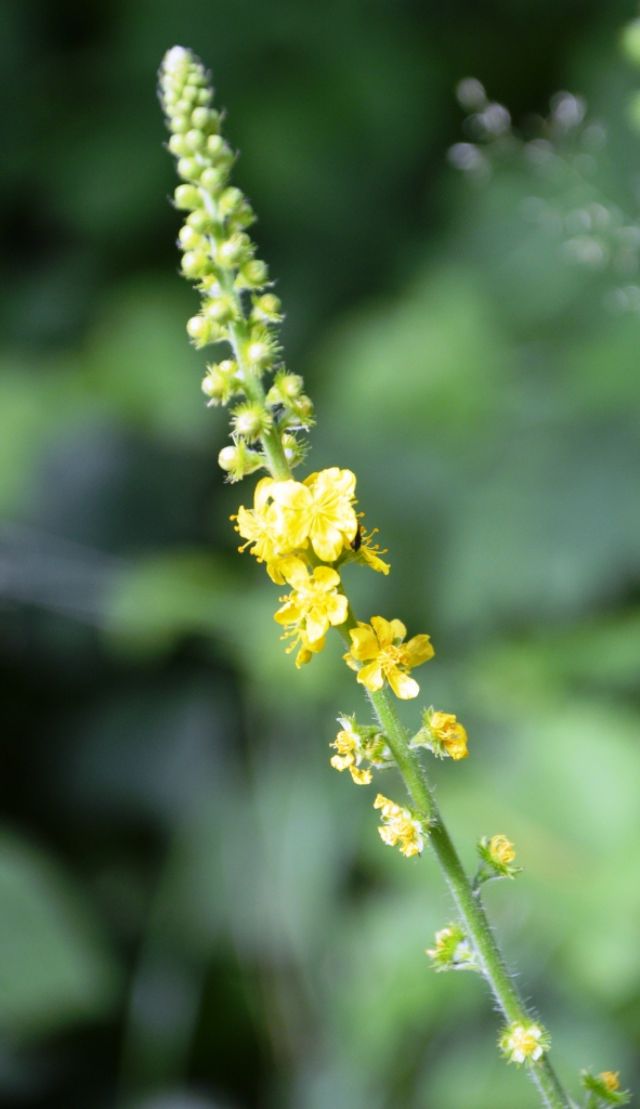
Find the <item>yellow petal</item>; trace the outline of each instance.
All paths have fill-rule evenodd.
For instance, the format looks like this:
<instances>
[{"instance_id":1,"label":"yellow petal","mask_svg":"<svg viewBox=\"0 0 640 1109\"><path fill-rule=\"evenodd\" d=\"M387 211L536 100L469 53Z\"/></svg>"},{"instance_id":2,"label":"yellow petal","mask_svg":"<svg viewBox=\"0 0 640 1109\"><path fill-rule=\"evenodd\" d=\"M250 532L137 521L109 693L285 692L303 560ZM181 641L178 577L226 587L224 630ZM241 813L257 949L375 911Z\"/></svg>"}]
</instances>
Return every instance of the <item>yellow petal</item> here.
<instances>
[{"instance_id":1,"label":"yellow petal","mask_svg":"<svg viewBox=\"0 0 640 1109\"><path fill-rule=\"evenodd\" d=\"M405 645L404 652L405 665L411 668L417 666L430 659L434 656L435 652L429 636L422 634L414 637Z\"/></svg>"},{"instance_id":2,"label":"yellow petal","mask_svg":"<svg viewBox=\"0 0 640 1109\"><path fill-rule=\"evenodd\" d=\"M303 610L294 598L285 602L282 608L277 611L274 615L274 620L280 624L285 625L298 623L303 618Z\"/></svg>"},{"instance_id":3,"label":"yellow petal","mask_svg":"<svg viewBox=\"0 0 640 1109\"><path fill-rule=\"evenodd\" d=\"M326 611L331 625L336 626L342 624L346 620L348 612L348 603L347 598L342 595L336 595L328 598L326 605Z\"/></svg>"},{"instance_id":4,"label":"yellow petal","mask_svg":"<svg viewBox=\"0 0 640 1109\"><path fill-rule=\"evenodd\" d=\"M362 769L352 765L349 768L350 773L353 780L356 784L364 784L362 785L370 784L372 780L372 774L370 770Z\"/></svg>"},{"instance_id":5,"label":"yellow petal","mask_svg":"<svg viewBox=\"0 0 640 1109\"><path fill-rule=\"evenodd\" d=\"M398 619L393 619L390 623L392 635L394 641L402 641L406 636L407 630L404 624Z\"/></svg>"},{"instance_id":6,"label":"yellow petal","mask_svg":"<svg viewBox=\"0 0 640 1109\"><path fill-rule=\"evenodd\" d=\"M379 643L374 633L368 624L359 624L356 628L349 631L352 643L351 649L351 653L354 658L360 661L376 658L380 652Z\"/></svg>"},{"instance_id":7,"label":"yellow petal","mask_svg":"<svg viewBox=\"0 0 640 1109\"><path fill-rule=\"evenodd\" d=\"M381 689L384 683L381 667L379 661L374 661L367 664L360 669L357 674L357 681L365 686L370 692L375 692Z\"/></svg>"},{"instance_id":8,"label":"yellow petal","mask_svg":"<svg viewBox=\"0 0 640 1109\"><path fill-rule=\"evenodd\" d=\"M307 615L305 629L305 639L311 644L316 642L326 635L329 625L329 621L325 613L318 608L313 608Z\"/></svg>"},{"instance_id":9,"label":"yellow petal","mask_svg":"<svg viewBox=\"0 0 640 1109\"><path fill-rule=\"evenodd\" d=\"M257 483L254 494L254 507L259 512L264 508L270 498L272 487L278 484L271 477L264 477Z\"/></svg>"},{"instance_id":10,"label":"yellow petal","mask_svg":"<svg viewBox=\"0 0 640 1109\"><path fill-rule=\"evenodd\" d=\"M338 558L345 544L343 533L339 528L322 517L314 523L309 533L312 545L319 558L326 562L333 562Z\"/></svg>"},{"instance_id":11,"label":"yellow petal","mask_svg":"<svg viewBox=\"0 0 640 1109\"><path fill-rule=\"evenodd\" d=\"M294 556L288 556L281 559L281 571L286 579L296 590L300 590L306 587L309 581L309 574L305 563L300 559Z\"/></svg>"},{"instance_id":12,"label":"yellow petal","mask_svg":"<svg viewBox=\"0 0 640 1109\"><path fill-rule=\"evenodd\" d=\"M380 648L391 645L393 640L393 636L390 623L384 618L380 616L373 616L371 619L371 625L377 638Z\"/></svg>"},{"instance_id":13,"label":"yellow petal","mask_svg":"<svg viewBox=\"0 0 640 1109\"><path fill-rule=\"evenodd\" d=\"M328 591L337 587L340 583L340 576L335 570L330 567L321 566L316 568L313 575L315 582L324 590Z\"/></svg>"},{"instance_id":14,"label":"yellow petal","mask_svg":"<svg viewBox=\"0 0 640 1109\"><path fill-rule=\"evenodd\" d=\"M393 691L398 698L406 700L415 698L419 693L419 686L416 681L396 667L391 667L387 672L386 676Z\"/></svg>"}]
</instances>

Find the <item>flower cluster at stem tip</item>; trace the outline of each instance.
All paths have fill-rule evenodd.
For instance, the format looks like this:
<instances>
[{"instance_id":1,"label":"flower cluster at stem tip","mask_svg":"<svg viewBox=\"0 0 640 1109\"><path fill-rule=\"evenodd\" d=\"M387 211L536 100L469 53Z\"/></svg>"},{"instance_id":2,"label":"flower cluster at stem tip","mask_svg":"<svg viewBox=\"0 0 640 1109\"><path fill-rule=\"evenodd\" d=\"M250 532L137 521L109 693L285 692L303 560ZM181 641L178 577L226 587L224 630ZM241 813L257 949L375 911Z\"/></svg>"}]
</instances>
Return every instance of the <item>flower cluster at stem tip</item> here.
<instances>
[{"instance_id":1,"label":"flower cluster at stem tip","mask_svg":"<svg viewBox=\"0 0 640 1109\"><path fill-rule=\"evenodd\" d=\"M187 214L177 240L182 253L181 272L195 284L201 296L201 310L188 321L187 332L197 350L219 343L228 344L230 356L209 364L201 386L210 405L225 405L232 401L232 444L220 452L219 463L233 482L267 465L269 448L293 467L304 457L305 445L299 436L313 424L313 405L303 391L302 378L287 371L281 360L277 329L282 319L280 299L273 293L266 264L256 256L256 248L247 231L256 219L242 191L228 183L235 155L220 133L221 114L211 106L213 93L205 67L190 51L175 45L164 57L159 76L159 93L170 135L168 146L177 159L177 171L183 182L174 190L174 206Z\"/></svg>"},{"instance_id":2,"label":"flower cluster at stem tip","mask_svg":"<svg viewBox=\"0 0 640 1109\"><path fill-rule=\"evenodd\" d=\"M339 570L347 562L358 562L386 575L390 568L374 538L376 531L366 532L356 508L356 477L350 470L330 467L297 482L290 472L304 457L306 446L300 436L313 424L313 409L300 376L286 371L276 331L282 317L280 302L271 290L267 268L247 231L255 217L243 193L228 183L235 156L220 133L221 115L212 105L213 93L205 66L188 50L177 45L166 53L159 73L159 93L170 135L168 144L182 181L173 194L176 208L187 213L179 237L183 275L195 283L201 297L200 312L188 321L187 332L197 349L224 342L227 356L208 365L202 388L211 406L231 403L231 444L220 451L219 463L233 482L262 469L270 474L257 482L252 508L241 506L233 520L243 542L275 583L291 586L275 616L300 668L322 649L330 627L342 627L351 637L351 647L345 658L367 690L380 690L386 681L399 698L414 698L420 689L408 672L434 655L426 634L404 642L406 631L400 621L373 617L371 623L353 625Z\"/></svg>"}]
</instances>

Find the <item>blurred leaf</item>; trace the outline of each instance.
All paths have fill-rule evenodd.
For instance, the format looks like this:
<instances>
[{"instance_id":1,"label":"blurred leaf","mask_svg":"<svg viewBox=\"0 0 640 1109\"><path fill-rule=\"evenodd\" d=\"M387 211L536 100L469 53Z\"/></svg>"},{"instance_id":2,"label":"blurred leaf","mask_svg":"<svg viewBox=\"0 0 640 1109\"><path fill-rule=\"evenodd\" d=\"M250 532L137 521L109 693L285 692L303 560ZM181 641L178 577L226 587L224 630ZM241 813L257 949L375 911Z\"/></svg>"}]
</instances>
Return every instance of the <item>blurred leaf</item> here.
<instances>
[{"instance_id":1,"label":"blurred leaf","mask_svg":"<svg viewBox=\"0 0 640 1109\"><path fill-rule=\"evenodd\" d=\"M6 1035L19 1039L52 1034L71 1024L104 1018L111 1010L117 996L120 976L112 954L107 947L91 906L73 886L68 876L46 856L11 833L3 830L0 837L0 1023Z\"/></svg>"}]
</instances>

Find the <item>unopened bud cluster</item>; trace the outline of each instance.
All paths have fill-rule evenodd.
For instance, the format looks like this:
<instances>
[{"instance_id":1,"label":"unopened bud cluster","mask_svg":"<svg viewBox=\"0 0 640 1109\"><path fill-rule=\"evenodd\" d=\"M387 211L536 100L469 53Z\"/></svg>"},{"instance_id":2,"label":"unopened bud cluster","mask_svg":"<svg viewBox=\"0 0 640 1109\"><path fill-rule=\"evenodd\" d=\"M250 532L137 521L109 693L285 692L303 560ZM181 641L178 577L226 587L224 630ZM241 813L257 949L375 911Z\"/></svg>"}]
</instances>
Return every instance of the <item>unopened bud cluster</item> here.
<instances>
[{"instance_id":1,"label":"unopened bud cluster","mask_svg":"<svg viewBox=\"0 0 640 1109\"><path fill-rule=\"evenodd\" d=\"M281 364L277 328L282 319L280 300L271 292L267 265L257 257L255 246L247 231L256 218L242 192L228 183L235 155L220 133L221 115L212 107L213 93L204 65L189 50L176 46L166 53L159 75L159 93L170 134L168 147L177 160L177 171L183 182L174 191L174 205L186 215L178 237L182 274L195 284L201 295L201 310L188 321L187 332L197 350L218 343L228 343L231 356L209 363L201 386L209 405L234 404L231 415L231 444L220 452L219 463L233 482L265 466L265 439L292 468L304 455L304 445L297 436L313 424L313 407L299 376L287 372Z\"/></svg>"}]
</instances>

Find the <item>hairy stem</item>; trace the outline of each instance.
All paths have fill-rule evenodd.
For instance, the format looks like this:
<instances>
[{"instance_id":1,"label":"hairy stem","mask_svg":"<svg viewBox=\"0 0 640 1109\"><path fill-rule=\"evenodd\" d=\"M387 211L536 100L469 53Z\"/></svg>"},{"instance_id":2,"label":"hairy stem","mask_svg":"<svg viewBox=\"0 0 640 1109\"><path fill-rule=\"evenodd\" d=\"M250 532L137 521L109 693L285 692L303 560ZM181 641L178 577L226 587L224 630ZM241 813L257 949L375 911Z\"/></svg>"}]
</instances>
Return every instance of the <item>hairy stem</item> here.
<instances>
[{"instance_id":1,"label":"hairy stem","mask_svg":"<svg viewBox=\"0 0 640 1109\"><path fill-rule=\"evenodd\" d=\"M429 823L430 833L429 841L437 858L467 934L474 947L479 964L500 1009L508 1022L529 1023L532 1018L507 970L491 929L479 896L473 889L444 823L420 761L408 744L409 738L386 691L382 690L368 695L372 706L382 728L418 816ZM528 1071L541 1096L542 1102L549 1109L569 1109L570 1104L545 1054L539 1062L528 1064Z\"/></svg>"},{"instance_id":2,"label":"hairy stem","mask_svg":"<svg viewBox=\"0 0 640 1109\"><path fill-rule=\"evenodd\" d=\"M481 970L506 1021L528 1024L533 1019L507 969L493 934L478 892L474 891L445 825L429 784L425 770L416 753L409 746L409 736L399 718L394 705L385 690L367 693L373 710L386 737L388 744L417 814L429 827L429 839L469 939L473 945ZM571 1109L571 1104L545 1054L538 1062L527 1062L526 1068L546 1109ZM261 442L272 476L279 480L289 479L292 475L276 436L281 453L275 466L271 462L270 436L263 436ZM350 605L348 620L338 630L349 644L348 628L356 625L357 621Z\"/></svg>"}]
</instances>

